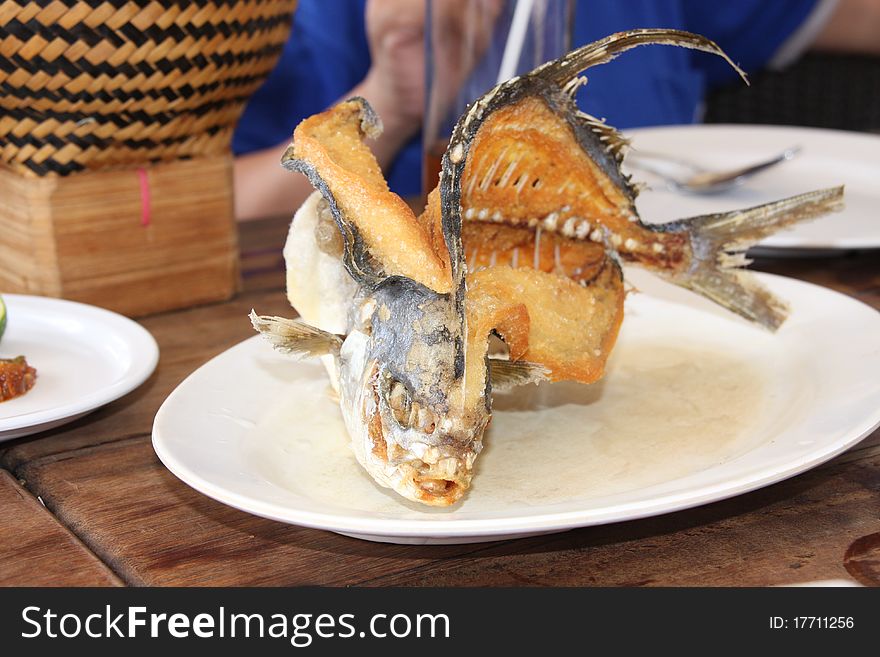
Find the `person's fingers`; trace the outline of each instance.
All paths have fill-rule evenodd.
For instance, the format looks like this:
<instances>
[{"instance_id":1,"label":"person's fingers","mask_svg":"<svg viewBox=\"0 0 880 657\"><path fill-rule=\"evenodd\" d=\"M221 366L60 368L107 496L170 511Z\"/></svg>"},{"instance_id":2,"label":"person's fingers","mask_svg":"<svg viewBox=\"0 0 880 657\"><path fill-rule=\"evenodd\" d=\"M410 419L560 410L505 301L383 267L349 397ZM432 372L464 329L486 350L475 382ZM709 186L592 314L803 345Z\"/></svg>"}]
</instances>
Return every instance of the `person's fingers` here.
<instances>
[{"instance_id":1,"label":"person's fingers","mask_svg":"<svg viewBox=\"0 0 880 657\"><path fill-rule=\"evenodd\" d=\"M422 36L424 27L425 13L425 0L368 0L365 11L365 21L368 39L372 50L381 45L389 38L393 38L399 33Z\"/></svg>"}]
</instances>

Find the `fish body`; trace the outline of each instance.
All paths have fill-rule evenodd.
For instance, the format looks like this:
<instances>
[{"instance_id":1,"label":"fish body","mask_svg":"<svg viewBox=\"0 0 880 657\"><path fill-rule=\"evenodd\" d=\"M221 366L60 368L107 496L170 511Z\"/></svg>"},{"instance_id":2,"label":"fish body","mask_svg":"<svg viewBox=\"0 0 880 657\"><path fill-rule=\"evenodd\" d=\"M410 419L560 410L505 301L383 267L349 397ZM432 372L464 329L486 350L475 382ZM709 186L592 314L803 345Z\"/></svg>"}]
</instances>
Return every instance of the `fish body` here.
<instances>
[{"instance_id":1,"label":"fish body","mask_svg":"<svg viewBox=\"0 0 880 657\"><path fill-rule=\"evenodd\" d=\"M674 30L637 30L607 37L494 88L473 104L457 124L442 162L439 184L419 217L389 189L365 140L381 131L381 123L364 99L354 98L300 123L282 163L306 175L318 191L295 215L286 247L288 296L303 321L252 315L253 326L281 350L300 357L321 356L330 370L355 455L375 481L414 501L443 507L456 503L467 491L490 417L493 384L500 388L548 380L571 380L589 383L601 378L623 318L624 290L620 262L635 262L772 330L784 320L785 306L739 270L746 246L780 227L839 207L841 189L826 190L754 208L654 226L643 224L635 210L636 188L620 169L626 143L611 127L579 111L572 99L584 68L609 61L619 52L648 42L681 45L724 55L711 40ZM502 338L505 354L489 356L491 337Z\"/></svg>"}]
</instances>

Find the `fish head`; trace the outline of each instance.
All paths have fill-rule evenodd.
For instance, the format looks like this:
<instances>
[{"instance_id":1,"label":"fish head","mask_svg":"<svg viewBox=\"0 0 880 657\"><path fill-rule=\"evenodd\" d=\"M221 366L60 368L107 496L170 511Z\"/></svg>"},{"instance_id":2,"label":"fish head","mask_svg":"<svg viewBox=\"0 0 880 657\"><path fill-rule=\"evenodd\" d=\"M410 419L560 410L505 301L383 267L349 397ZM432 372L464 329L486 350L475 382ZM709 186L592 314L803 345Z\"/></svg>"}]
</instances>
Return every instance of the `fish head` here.
<instances>
[{"instance_id":1,"label":"fish head","mask_svg":"<svg viewBox=\"0 0 880 657\"><path fill-rule=\"evenodd\" d=\"M488 374L484 344L477 350L469 349L465 311L466 268L462 251L460 209L448 179L429 214L418 218L401 198L389 191L380 168L364 142L380 130L378 119L364 99L355 98L302 122L295 131L293 143L282 160L283 165L306 175L322 196L342 238L340 262L357 287L349 314L349 329L338 353L340 403L356 457L377 482L414 501L441 506L456 503L468 489L489 417Z\"/></svg>"},{"instance_id":2,"label":"fish head","mask_svg":"<svg viewBox=\"0 0 880 657\"><path fill-rule=\"evenodd\" d=\"M467 394L463 313L454 295L439 294L405 277L389 278L360 305L360 319L346 339L340 354L340 399L357 458L378 482L390 487L408 499L436 506L447 506L458 501L468 489L490 415L487 377L481 376L482 394Z\"/></svg>"}]
</instances>

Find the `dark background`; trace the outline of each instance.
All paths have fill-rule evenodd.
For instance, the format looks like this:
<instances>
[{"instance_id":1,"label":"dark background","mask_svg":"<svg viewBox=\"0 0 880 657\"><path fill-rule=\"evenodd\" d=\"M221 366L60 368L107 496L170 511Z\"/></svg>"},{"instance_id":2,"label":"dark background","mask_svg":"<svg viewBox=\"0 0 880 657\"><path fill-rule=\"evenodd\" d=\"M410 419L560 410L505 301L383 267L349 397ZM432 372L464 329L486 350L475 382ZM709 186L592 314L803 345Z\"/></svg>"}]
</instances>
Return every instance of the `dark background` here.
<instances>
[{"instance_id":1,"label":"dark background","mask_svg":"<svg viewBox=\"0 0 880 657\"><path fill-rule=\"evenodd\" d=\"M738 82L711 92L707 100L705 122L710 123L739 123L797 125L857 131L880 132L880 57L818 53L808 53L784 71L766 71L750 76L751 87Z\"/></svg>"}]
</instances>

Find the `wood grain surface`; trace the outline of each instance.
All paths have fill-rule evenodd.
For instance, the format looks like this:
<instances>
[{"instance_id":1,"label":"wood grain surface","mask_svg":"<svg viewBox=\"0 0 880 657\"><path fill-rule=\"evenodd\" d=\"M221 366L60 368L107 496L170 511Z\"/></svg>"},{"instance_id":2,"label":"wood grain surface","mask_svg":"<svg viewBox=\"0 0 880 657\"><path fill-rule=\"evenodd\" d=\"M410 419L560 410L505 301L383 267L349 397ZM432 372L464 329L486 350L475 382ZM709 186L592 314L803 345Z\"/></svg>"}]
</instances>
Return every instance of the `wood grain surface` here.
<instances>
[{"instance_id":1,"label":"wood grain surface","mask_svg":"<svg viewBox=\"0 0 880 657\"><path fill-rule=\"evenodd\" d=\"M92 553L88 550L72 532L61 524L28 492L7 471L0 471L0 586L112 586L121 584L119 578Z\"/></svg>"},{"instance_id":2,"label":"wood grain surface","mask_svg":"<svg viewBox=\"0 0 880 657\"><path fill-rule=\"evenodd\" d=\"M141 323L156 337L161 349L160 367L147 383L128 396L68 426L2 446L3 476L0 496L19 498L13 516L2 515L3 527L33 522L64 538L44 544L39 558L60 564L70 559L67 552L75 544L96 569L83 568L77 584L107 584L119 580L130 585L353 585L548 586L773 585L833 578L850 579L866 585L880 584L880 431L825 465L774 486L703 507L647 519L512 541L456 546L412 546L377 544L261 519L215 502L181 483L160 464L150 445L151 421L160 404L181 380L210 358L252 334L244 315L253 307L271 314L291 314L283 293L283 263L280 253L288 221L275 219L241 226L242 270L245 289L231 301L146 317ZM880 256L864 253L817 259L761 259L755 267L827 285L880 309ZM28 565L36 552L21 549L16 532L0 531L0 557L4 572L18 573L12 583L41 583ZM47 509L30 496L40 495ZM24 482L25 492L10 474Z\"/></svg>"},{"instance_id":3,"label":"wood grain surface","mask_svg":"<svg viewBox=\"0 0 880 657\"><path fill-rule=\"evenodd\" d=\"M371 543L262 519L210 500L177 480L158 462L147 435L33 461L18 469L30 489L39 491L47 506L126 581L132 584L169 585L286 585L309 584L348 585L407 569L474 547L467 546L433 549Z\"/></svg>"}]
</instances>

